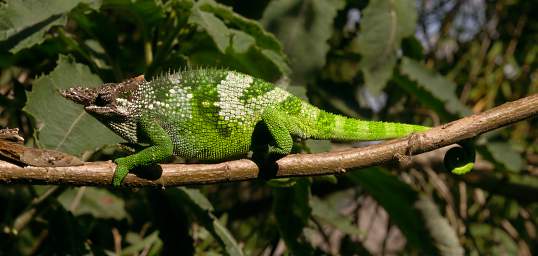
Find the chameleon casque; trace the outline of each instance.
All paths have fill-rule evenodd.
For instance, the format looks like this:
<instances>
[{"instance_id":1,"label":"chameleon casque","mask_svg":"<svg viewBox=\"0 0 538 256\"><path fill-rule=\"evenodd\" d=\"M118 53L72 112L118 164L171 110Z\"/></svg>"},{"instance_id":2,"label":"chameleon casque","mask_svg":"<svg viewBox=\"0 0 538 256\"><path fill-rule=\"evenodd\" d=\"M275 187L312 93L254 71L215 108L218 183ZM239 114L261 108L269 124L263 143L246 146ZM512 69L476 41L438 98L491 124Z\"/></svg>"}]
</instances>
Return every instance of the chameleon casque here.
<instances>
[{"instance_id":1,"label":"chameleon casque","mask_svg":"<svg viewBox=\"0 0 538 256\"><path fill-rule=\"evenodd\" d=\"M129 156L116 159L117 165L113 180L113 186L119 186L124 178L132 168L149 166L165 161L175 155L187 159L206 161L228 160L245 156L251 151L264 148L269 154L284 155L291 153L294 138L307 139L326 139L342 141L377 140L403 137L415 132L425 131L430 127L408 124L360 120L329 113L313 106L288 92L270 83L239 72L219 69L194 69L163 74L148 82L141 76L118 83L109 83L96 88L75 87L60 92L64 97L84 106L85 111L92 115L122 137L132 143L148 145L142 150Z\"/></svg>"}]
</instances>

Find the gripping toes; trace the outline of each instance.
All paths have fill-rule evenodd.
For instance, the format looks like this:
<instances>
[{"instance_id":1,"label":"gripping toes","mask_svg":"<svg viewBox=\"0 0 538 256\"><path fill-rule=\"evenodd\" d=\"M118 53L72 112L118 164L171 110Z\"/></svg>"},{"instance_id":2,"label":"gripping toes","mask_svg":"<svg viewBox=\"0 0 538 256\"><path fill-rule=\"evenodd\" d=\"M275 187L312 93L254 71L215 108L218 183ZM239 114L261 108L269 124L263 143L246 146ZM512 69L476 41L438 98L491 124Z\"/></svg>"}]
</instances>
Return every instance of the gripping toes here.
<instances>
[{"instance_id":1,"label":"gripping toes","mask_svg":"<svg viewBox=\"0 0 538 256\"><path fill-rule=\"evenodd\" d=\"M122 183L123 179L126 177L129 172L129 169L127 163L125 162L126 158L119 158L114 160L114 161L117 165L113 176L113 179L112 183L114 187L119 187Z\"/></svg>"}]
</instances>

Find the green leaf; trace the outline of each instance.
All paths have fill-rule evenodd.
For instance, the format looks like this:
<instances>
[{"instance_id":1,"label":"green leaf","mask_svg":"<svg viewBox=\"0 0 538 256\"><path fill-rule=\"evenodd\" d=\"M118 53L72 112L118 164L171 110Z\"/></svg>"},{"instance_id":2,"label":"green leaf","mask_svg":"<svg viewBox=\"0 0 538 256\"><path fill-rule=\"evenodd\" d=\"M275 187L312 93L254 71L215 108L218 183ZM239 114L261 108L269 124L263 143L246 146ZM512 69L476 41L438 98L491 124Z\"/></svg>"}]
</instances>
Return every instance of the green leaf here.
<instances>
[{"instance_id":1,"label":"green leaf","mask_svg":"<svg viewBox=\"0 0 538 256\"><path fill-rule=\"evenodd\" d=\"M178 188L178 189L186 195L187 195L190 200L198 207L203 210L211 212L215 210L214 209L212 205L208 199L197 189L191 189L182 187Z\"/></svg>"},{"instance_id":2,"label":"green leaf","mask_svg":"<svg viewBox=\"0 0 538 256\"><path fill-rule=\"evenodd\" d=\"M483 255L518 255L518 248L517 241L515 241L504 231L501 228L487 224L473 224L469 226L470 233L475 240L478 251Z\"/></svg>"},{"instance_id":3,"label":"green leaf","mask_svg":"<svg viewBox=\"0 0 538 256\"><path fill-rule=\"evenodd\" d=\"M257 22L243 17L234 12L231 8L215 2L211 0L203 0L196 3L191 9L191 14L189 18L189 22L203 30L218 49L218 53L210 50L212 48L204 41L208 41L203 36L197 35L202 43L197 43L193 40L195 50L189 53L192 55L190 59L193 65L207 65L224 64L229 67L264 78L268 80L274 80L289 72L289 68L281 46L278 40L271 34L264 30L262 26Z\"/></svg>"},{"instance_id":4,"label":"green leaf","mask_svg":"<svg viewBox=\"0 0 538 256\"><path fill-rule=\"evenodd\" d=\"M282 237L292 255L308 255L312 253L313 249L305 240L303 230L308 222L312 210L309 205L310 197L310 182L305 178L297 178L294 186L290 187L283 187L273 188L273 213L277 222L277 226Z\"/></svg>"},{"instance_id":5,"label":"green leaf","mask_svg":"<svg viewBox=\"0 0 538 256\"><path fill-rule=\"evenodd\" d=\"M199 6L200 10L214 14L226 23L229 28L234 28L252 36L256 40L256 44L261 48L273 51L282 56L282 47L279 41L275 37L274 35L268 32L261 26L259 22L246 18L234 12L231 8L211 0L201 0Z\"/></svg>"},{"instance_id":6,"label":"green leaf","mask_svg":"<svg viewBox=\"0 0 538 256\"><path fill-rule=\"evenodd\" d=\"M161 1L149 0L103 0L102 9L114 9L122 13L125 18L130 19L137 23L142 24L150 29L152 25L157 25L165 17L164 12L164 7Z\"/></svg>"},{"instance_id":7,"label":"green leaf","mask_svg":"<svg viewBox=\"0 0 538 256\"><path fill-rule=\"evenodd\" d=\"M51 27L56 26L62 26L66 24L67 20L67 16L57 16L54 18L44 26L39 28L27 37L16 43L9 51L14 54L24 49L29 48L35 45L41 44L46 39L45 34Z\"/></svg>"},{"instance_id":8,"label":"green leaf","mask_svg":"<svg viewBox=\"0 0 538 256\"><path fill-rule=\"evenodd\" d=\"M225 53L230 43L230 32L224 22L218 18L212 13L207 12L200 10L199 5L201 4L197 4L193 9L191 16L189 18L189 22L199 26L205 30L209 35L220 51L220 52Z\"/></svg>"},{"instance_id":9,"label":"green leaf","mask_svg":"<svg viewBox=\"0 0 538 256\"><path fill-rule=\"evenodd\" d=\"M121 255L131 255L136 254L134 255L139 255L139 252L143 250L148 247L152 246L152 245L161 243L161 242L159 238L159 233L158 231L154 231L154 232L147 236L142 240L138 241L130 246L125 248L121 251Z\"/></svg>"},{"instance_id":10,"label":"green leaf","mask_svg":"<svg viewBox=\"0 0 538 256\"><path fill-rule=\"evenodd\" d=\"M79 200L76 208L71 212L76 216L86 214L90 214L97 218L112 218L118 220L124 219L127 215L124 209L124 201L108 191L106 189L90 187L83 187L76 189L72 189L62 193L58 199L65 209L70 210L74 200Z\"/></svg>"},{"instance_id":11,"label":"green leaf","mask_svg":"<svg viewBox=\"0 0 538 256\"><path fill-rule=\"evenodd\" d=\"M363 17L361 21L361 30L355 41L354 50L362 56L360 63L360 67L364 75L365 82L371 92L377 94L385 87L386 83L392 75L397 58L396 54L403 38L414 34L415 30L417 15L415 6L417 1L409 0L379 0L370 2L363 12Z\"/></svg>"},{"instance_id":12,"label":"green leaf","mask_svg":"<svg viewBox=\"0 0 538 256\"><path fill-rule=\"evenodd\" d=\"M420 194L419 198L415 204L416 209L420 211L422 215L429 232L430 233L439 252L439 255L464 255L464 250L460 243L456 232L445 217L442 216L434 201L430 198Z\"/></svg>"},{"instance_id":13,"label":"green leaf","mask_svg":"<svg viewBox=\"0 0 538 256\"><path fill-rule=\"evenodd\" d=\"M11 52L15 53L23 49L40 43L45 39L44 35L52 26L61 25L65 25L67 20L66 17L67 13L77 6L79 3L90 2L83 0L73 1L51 0L29 0L25 1L19 0L13 0L6 3L0 4L0 37L0 41L8 40L6 43ZM95 8L99 4L94 4Z\"/></svg>"},{"instance_id":14,"label":"green leaf","mask_svg":"<svg viewBox=\"0 0 538 256\"><path fill-rule=\"evenodd\" d=\"M33 117L37 122L38 129L36 131L39 145L45 148L58 150L79 156L83 152L89 150L94 150L106 144L114 144L122 141L122 139L85 112L82 106L69 101L63 98L57 90L77 86L94 87L103 83L100 78L92 74L86 65L75 63L71 57L60 56L56 67L50 74L37 78L33 84L33 90L27 95L28 99L26 105L23 110Z\"/></svg>"},{"instance_id":15,"label":"green leaf","mask_svg":"<svg viewBox=\"0 0 538 256\"><path fill-rule=\"evenodd\" d=\"M349 172L346 176L354 183L365 189L387 212L390 216L391 220L396 224L405 236L409 246L420 249L423 254L432 254L435 248L428 234L428 229L424 222L420 217L420 212L413 207L418 200L419 194L408 185L404 183L384 169L377 167L370 168Z\"/></svg>"},{"instance_id":16,"label":"green leaf","mask_svg":"<svg viewBox=\"0 0 538 256\"><path fill-rule=\"evenodd\" d=\"M350 235L362 236L365 234L356 226L358 225L351 223L354 221L348 216L342 215L336 211L335 207L324 201L323 201L316 197L312 197L310 204L312 208L312 216L318 218L334 227L340 231Z\"/></svg>"},{"instance_id":17,"label":"green leaf","mask_svg":"<svg viewBox=\"0 0 538 256\"><path fill-rule=\"evenodd\" d=\"M498 142L491 142L486 145L487 149L495 161L501 164L508 170L515 172L519 172L523 169L524 161L519 152L516 152L510 143Z\"/></svg>"},{"instance_id":18,"label":"green leaf","mask_svg":"<svg viewBox=\"0 0 538 256\"><path fill-rule=\"evenodd\" d=\"M410 80L414 81L419 88L428 92L434 97L423 96L418 99L422 101L430 101L430 103L444 108L447 112L457 116L465 116L471 114L471 110L461 103L456 95L456 84L441 75L430 70L425 67L420 63L410 58L404 57L400 66L400 70L402 74L407 76ZM406 90L414 91L418 88L410 88L414 86L413 84L395 81ZM431 103L432 100L436 102Z\"/></svg>"},{"instance_id":19,"label":"green leaf","mask_svg":"<svg viewBox=\"0 0 538 256\"><path fill-rule=\"evenodd\" d=\"M295 0L291 1L277 0L269 3L264 12L261 22L266 28L276 34L279 39L283 42L286 53L290 56L294 79L301 81L321 68L325 63L325 57L329 49L328 40L333 33L333 23L338 11L344 7L346 1L338 0L313 0L309 1Z\"/></svg>"},{"instance_id":20,"label":"green leaf","mask_svg":"<svg viewBox=\"0 0 538 256\"><path fill-rule=\"evenodd\" d=\"M254 45L256 41L255 41L254 37L253 37L246 33L240 30L230 29L232 40L232 44L233 50L234 52L242 54L247 52L250 47Z\"/></svg>"},{"instance_id":21,"label":"green leaf","mask_svg":"<svg viewBox=\"0 0 538 256\"><path fill-rule=\"evenodd\" d=\"M222 245L228 255L235 256L239 256L243 255L242 250L234 238L229 231L212 212L213 211L213 207L204 195L197 190L193 189L180 188L178 189L168 190L168 195L172 197L178 197L178 199L172 201L179 203L186 203L190 206L187 208L192 211L202 226L211 233L214 238Z\"/></svg>"},{"instance_id":22,"label":"green leaf","mask_svg":"<svg viewBox=\"0 0 538 256\"><path fill-rule=\"evenodd\" d=\"M230 232L216 217L212 216L212 222L208 225L205 226L212 234L215 237L222 243L224 244L225 250L229 255L234 256L239 256L244 254L241 249Z\"/></svg>"}]
</instances>

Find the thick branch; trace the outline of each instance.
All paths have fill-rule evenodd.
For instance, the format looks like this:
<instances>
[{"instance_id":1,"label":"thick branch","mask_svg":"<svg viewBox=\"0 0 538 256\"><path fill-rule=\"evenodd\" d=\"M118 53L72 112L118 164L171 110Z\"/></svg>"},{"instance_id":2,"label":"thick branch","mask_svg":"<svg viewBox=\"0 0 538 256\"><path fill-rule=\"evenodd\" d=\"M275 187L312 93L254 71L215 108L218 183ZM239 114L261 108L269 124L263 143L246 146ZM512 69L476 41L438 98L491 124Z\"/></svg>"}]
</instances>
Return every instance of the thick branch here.
<instances>
[{"instance_id":1,"label":"thick branch","mask_svg":"<svg viewBox=\"0 0 538 256\"><path fill-rule=\"evenodd\" d=\"M380 144L338 152L331 152L315 154L296 154L287 156L277 161L278 170L273 177L285 177L318 175L344 173L346 168L362 168L370 166L385 164L394 160L403 159L408 155L434 150L512 123L538 115L538 94L512 102L507 103L482 113L463 118L447 124L436 127L426 132L401 139L389 141ZM139 186L171 186L215 183L256 179L259 175L259 169L254 162L245 159L214 164L161 164L163 170L160 178L152 180L141 178L129 173L123 185L132 187ZM115 165L110 162L97 162L87 163L81 166L63 167L20 167L0 160L0 184L19 183L44 184L59 184L105 186L111 183Z\"/></svg>"}]
</instances>

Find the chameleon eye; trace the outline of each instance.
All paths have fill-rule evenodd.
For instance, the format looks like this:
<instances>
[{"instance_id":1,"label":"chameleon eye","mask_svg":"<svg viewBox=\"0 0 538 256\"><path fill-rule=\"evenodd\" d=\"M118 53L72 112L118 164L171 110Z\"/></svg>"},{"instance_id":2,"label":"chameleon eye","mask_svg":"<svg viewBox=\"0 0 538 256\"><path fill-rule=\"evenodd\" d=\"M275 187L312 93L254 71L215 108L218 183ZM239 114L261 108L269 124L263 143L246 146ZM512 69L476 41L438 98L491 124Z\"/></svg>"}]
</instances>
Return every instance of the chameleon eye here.
<instances>
[{"instance_id":1,"label":"chameleon eye","mask_svg":"<svg viewBox=\"0 0 538 256\"><path fill-rule=\"evenodd\" d=\"M95 105L98 106L105 106L109 103L108 102L106 95L100 94L96 97L96 98L94 102Z\"/></svg>"}]
</instances>

